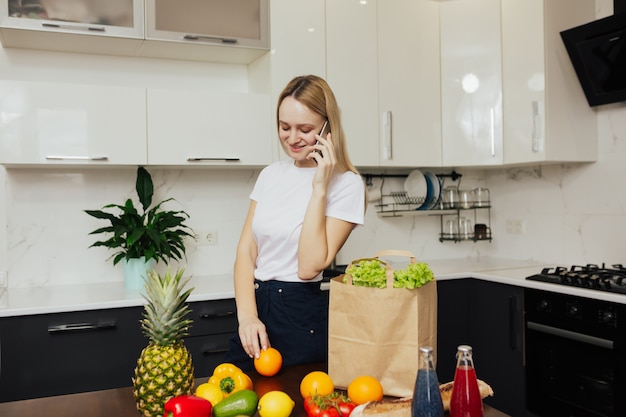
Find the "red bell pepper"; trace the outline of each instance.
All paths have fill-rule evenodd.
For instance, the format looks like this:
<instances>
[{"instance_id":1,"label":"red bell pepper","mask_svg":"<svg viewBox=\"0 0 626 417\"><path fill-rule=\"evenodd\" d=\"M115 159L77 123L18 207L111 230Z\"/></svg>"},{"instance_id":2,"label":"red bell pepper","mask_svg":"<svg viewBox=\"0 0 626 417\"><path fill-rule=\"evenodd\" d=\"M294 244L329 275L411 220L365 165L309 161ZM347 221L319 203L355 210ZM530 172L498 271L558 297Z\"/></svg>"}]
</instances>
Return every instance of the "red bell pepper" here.
<instances>
[{"instance_id":1,"label":"red bell pepper","mask_svg":"<svg viewBox=\"0 0 626 417\"><path fill-rule=\"evenodd\" d=\"M212 404L207 400L201 397L193 395L183 395L181 396L173 397L164 404L164 417L212 417Z\"/></svg>"}]
</instances>

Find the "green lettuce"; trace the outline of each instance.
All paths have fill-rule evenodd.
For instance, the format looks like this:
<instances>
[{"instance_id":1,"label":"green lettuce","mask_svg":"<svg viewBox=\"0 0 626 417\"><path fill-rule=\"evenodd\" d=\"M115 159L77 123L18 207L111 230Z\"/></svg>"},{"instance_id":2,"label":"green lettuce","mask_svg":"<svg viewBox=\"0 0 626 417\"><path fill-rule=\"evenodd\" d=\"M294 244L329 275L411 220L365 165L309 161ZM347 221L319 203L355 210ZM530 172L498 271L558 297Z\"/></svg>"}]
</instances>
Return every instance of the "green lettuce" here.
<instances>
[{"instance_id":1,"label":"green lettuce","mask_svg":"<svg viewBox=\"0 0 626 417\"><path fill-rule=\"evenodd\" d=\"M353 285L375 288L386 288L386 269L383 263L376 259L370 260L362 260L357 263L350 265L346 270L346 274L352 275L352 281ZM394 288L401 288L414 289L422 286L429 282L434 280L434 275L432 271L426 263L411 263L404 269L394 271ZM344 283L348 280L344 276Z\"/></svg>"}]
</instances>

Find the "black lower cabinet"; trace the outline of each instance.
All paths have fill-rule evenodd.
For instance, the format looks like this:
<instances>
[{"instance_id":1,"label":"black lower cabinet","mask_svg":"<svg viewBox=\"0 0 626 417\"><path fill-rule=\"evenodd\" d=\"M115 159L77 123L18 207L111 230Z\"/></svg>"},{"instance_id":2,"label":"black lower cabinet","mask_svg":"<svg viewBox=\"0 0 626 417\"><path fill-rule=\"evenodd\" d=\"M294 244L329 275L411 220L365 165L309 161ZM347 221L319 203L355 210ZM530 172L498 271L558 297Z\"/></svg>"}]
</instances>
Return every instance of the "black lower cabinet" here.
<instances>
[{"instance_id":1,"label":"black lower cabinet","mask_svg":"<svg viewBox=\"0 0 626 417\"><path fill-rule=\"evenodd\" d=\"M149 341L142 333L140 322L143 317L144 306L133 307L0 318L0 402L11 401L131 386L137 360ZM216 365L222 362L229 340L238 331L234 299L189 302L191 312L189 316L193 321L189 337L185 338L185 343L192 355L196 377L210 376Z\"/></svg>"},{"instance_id":2,"label":"black lower cabinet","mask_svg":"<svg viewBox=\"0 0 626 417\"><path fill-rule=\"evenodd\" d=\"M237 334L238 322L237 324L236 304L234 299L225 299L190 303L191 312L189 316L193 321L189 337L185 338L185 343L191 353L194 366L194 374L196 378L210 377L217 365L221 364L228 349L230 339Z\"/></svg>"},{"instance_id":3,"label":"black lower cabinet","mask_svg":"<svg viewBox=\"0 0 626 417\"><path fill-rule=\"evenodd\" d=\"M455 355L458 345L465 344L472 346L474 362L478 378L488 383L494 389L494 396L484 400L486 404L514 417L526 417L523 348L523 289L519 287L474 279L438 280L438 341L437 372L441 383L453 380L456 363Z\"/></svg>"},{"instance_id":4,"label":"black lower cabinet","mask_svg":"<svg viewBox=\"0 0 626 417\"><path fill-rule=\"evenodd\" d=\"M124 308L1 318L0 323L0 398L2 402L121 387L130 385L137 358L146 343L139 325L143 307Z\"/></svg>"}]
</instances>

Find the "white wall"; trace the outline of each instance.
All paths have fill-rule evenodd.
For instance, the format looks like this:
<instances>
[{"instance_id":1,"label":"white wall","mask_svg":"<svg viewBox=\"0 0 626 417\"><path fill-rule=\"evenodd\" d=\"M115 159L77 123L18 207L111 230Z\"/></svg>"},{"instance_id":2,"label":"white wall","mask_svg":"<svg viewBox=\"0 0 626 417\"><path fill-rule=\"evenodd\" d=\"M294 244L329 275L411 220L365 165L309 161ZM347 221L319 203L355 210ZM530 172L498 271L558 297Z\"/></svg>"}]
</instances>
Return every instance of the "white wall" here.
<instances>
[{"instance_id":1,"label":"white wall","mask_svg":"<svg viewBox=\"0 0 626 417\"><path fill-rule=\"evenodd\" d=\"M366 226L355 231L338 258L341 264L356 258L373 255L377 250L390 248L411 249L419 259L494 256L510 258L543 260L555 263L626 262L626 188L623 180L626 176L626 103L598 108L600 147L599 161L595 164L550 166L476 171L462 170L464 186L485 185L490 188L493 205L491 213L493 242L439 243L439 217L378 218L372 205L366 217ZM113 281L122 281L121 267L115 267L107 259L110 253L102 248L86 249L96 239L86 234L102 224L83 213L83 209L96 209L108 203L120 203L134 195L135 169L5 169L0 167L0 270L8 270L10 287ZM244 66L129 58L92 56L20 50L0 49L0 78L10 79L120 85L194 87L247 91L247 74ZM190 225L198 231L218 229L218 246L198 247L190 241L187 270L197 276L231 272L236 244L248 205L248 195L258 172L252 170L150 169L155 182L155 198L173 197L181 204L170 207L183 209L191 215ZM506 220L523 220L526 231L523 235L506 234ZM597 0L598 17L612 13L612 0Z\"/></svg>"}]
</instances>

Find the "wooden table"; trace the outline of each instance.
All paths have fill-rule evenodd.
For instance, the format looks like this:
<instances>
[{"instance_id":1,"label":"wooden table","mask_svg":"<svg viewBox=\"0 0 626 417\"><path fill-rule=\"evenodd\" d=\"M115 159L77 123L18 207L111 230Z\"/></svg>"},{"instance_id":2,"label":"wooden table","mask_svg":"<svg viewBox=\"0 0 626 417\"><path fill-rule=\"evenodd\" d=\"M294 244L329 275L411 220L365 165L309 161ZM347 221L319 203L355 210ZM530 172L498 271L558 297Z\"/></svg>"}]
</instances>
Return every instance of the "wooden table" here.
<instances>
[{"instance_id":1,"label":"wooden table","mask_svg":"<svg viewBox=\"0 0 626 417\"><path fill-rule=\"evenodd\" d=\"M139 417L131 387L35 399L4 403L0 403L0 417L96 417ZM282 370L278 375L270 378L260 376L254 372L249 373L254 383L254 388L259 396L266 392L273 390L280 390L289 394L296 403L291 417L306 417L299 389L300 382L305 375L314 370L326 371L326 363L318 363L290 367ZM505 414L485 405L484 410L484 417L508 417ZM207 378L196 379L196 385L206 382Z\"/></svg>"}]
</instances>

